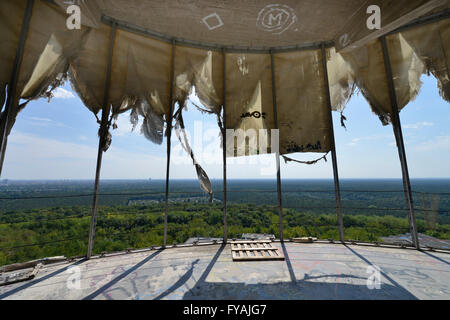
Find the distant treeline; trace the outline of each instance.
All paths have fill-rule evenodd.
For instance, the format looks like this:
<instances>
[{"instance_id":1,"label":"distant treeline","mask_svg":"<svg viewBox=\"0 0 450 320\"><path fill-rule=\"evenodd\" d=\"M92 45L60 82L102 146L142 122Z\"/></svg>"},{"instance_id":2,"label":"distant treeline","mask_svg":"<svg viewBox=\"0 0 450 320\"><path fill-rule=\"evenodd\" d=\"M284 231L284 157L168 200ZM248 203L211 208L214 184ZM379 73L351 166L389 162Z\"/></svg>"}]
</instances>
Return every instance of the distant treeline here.
<instances>
[{"instance_id":1,"label":"distant treeline","mask_svg":"<svg viewBox=\"0 0 450 320\"><path fill-rule=\"evenodd\" d=\"M58 255L77 256L86 254L91 210L89 206L68 206L25 210L5 211L0 214L0 265L26 261L33 259ZM128 248L143 248L163 244L163 205L155 203L143 206L110 205L100 207L96 231L94 253L124 250ZM168 244L185 242L189 237L222 237L223 227L223 208L221 203L208 204L180 202L171 204L168 219ZM405 212L398 214L373 215L369 210L361 209L350 214L344 214L345 238L363 241L381 241L379 237L409 232L408 223ZM228 206L227 216L229 238L239 238L242 233L269 233L279 237L278 206L235 203ZM337 219L335 213L318 213L316 209L287 208L283 210L284 237L289 238L303 236L312 236L324 239L338 239ZM418 231L443 239L450 239L450 224L437 221L431 224L418 213Z\"/></svg>"}]
</instances>

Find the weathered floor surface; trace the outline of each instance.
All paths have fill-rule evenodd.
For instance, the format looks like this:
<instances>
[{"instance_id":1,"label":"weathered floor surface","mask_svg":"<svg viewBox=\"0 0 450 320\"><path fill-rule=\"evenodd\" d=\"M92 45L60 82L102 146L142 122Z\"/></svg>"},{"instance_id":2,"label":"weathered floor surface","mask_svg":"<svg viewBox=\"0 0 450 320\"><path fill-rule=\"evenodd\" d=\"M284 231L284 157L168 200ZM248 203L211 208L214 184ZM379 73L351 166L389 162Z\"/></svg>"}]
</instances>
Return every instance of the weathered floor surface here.
<instances>
[{"instance_id":1,"label":"weathered floor surface","mask_svg":"<svg viewBox=\"0 0 450 320\"><path fill-rule=\"evenodd\" d=\"M268 261L232 262L230 246L213 245L157 250L119 255L48 266L41 269L35 279L7 286L0 287L0 299L220 299L424 299L450 299L450 254L390 248L355 246L346 246L339 244L321 244L273 243L284 252L287 261ZM368 289L367 282L376 267L368 268L370 266L380 267L381 281L380 289Z\"/></svg>"}]
</instances>

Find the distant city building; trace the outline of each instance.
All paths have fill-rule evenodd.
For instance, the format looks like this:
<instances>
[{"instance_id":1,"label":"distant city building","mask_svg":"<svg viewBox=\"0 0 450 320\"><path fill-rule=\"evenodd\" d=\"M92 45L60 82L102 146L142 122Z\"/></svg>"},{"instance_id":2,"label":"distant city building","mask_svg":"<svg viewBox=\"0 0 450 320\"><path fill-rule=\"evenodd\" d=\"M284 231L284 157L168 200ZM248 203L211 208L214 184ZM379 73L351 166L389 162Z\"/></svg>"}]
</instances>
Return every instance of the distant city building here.
<instances>
[{"instance_id":1,"label":"distant city building","mask_svg":"<svg viewBox=\"0 0 450 320\"><path fill-rule=\"evenodd\" d=\"M197 197L185 197L173 198L169 198L169 203L185 203L183 202L190 203L209 203L209 197L199 196ZM129 206L142 205L146 205L165 202L165 201L164 197L160 199L132 199L128 200L127 205ZM221 203L222 201L218 199L213 198L212 201L214 203Z\"/></svg>"},{"instance_id":2,"label":"distant city building","mask_svg":"<svg viewBox=\"0 0 450 320\"><path fill-rule=\"evenodd\" d=\"M127 205L128 206L143 206L151 204L159 203L160 202L159 200L147 199L136 199L132 200L128 200Z\"/></svg>"}]
</instances>

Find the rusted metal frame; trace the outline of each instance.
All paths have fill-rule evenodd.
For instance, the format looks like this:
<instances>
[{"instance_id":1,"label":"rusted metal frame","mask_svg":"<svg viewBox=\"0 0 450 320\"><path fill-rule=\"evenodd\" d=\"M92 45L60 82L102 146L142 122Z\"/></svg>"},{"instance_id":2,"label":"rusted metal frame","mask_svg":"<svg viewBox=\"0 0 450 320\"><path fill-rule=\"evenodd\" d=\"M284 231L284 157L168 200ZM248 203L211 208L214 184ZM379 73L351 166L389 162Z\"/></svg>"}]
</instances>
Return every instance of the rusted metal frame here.
<instances>
[{"instance_id":1,"label":"rusted metal frame","mask_svg":"<svg viewBox=\"0 0 450 320\"><path fill-rule=\"evenodd\" d=\"M280 241L284 241L283 228L282 196L281 183L280 163L280 159L279 140L277 144L276 155L277 181L277 197L279 209L279 223L280 237ZM273 51L270 51L271 63L272 88L273 105L274 121L274 126L277 131L279 128L278 124L277 109L277 100L276 91L275 74L274 55ZM273 148L272 151L273 153Z\"/></svg>"},{"instance_id":2,"label":"rusted metal frame","mask_svg":"<svg viewBox=\"0 0 450 320\"><path fill-rule=\"evenodd\" d=\"M420 251L420 245L418 239L417 227L414 209L411 186L404 143L399 113L397 98L393 79L392 70L387 44L385 36L381 36L380 40L383 52L384 62L392 109L391 120L396 141L402 172L402 177L406 203L406 206L408 210L408 216L413 246Z\"/></svg>"},{"instance_id":3,"label":"rusted metal frame","mask_svg":"<svg viewBox=\"0 0 450 320\"><path fill-rule=\"evenodd\" d=\"M106 74L104 98L102 108L102 115L99 133L99 142L95 178L93 199L92 214L90 228L87 259L91 259L94 243L95 231L98 209L98 193L102 160L106 138L108 131L108 125L111 108L109 99L109 95L111 83L112 62L116 29L116 23L111 26L108 58Z\"/></svg>"},{"instance_id":4,"label":"rusted metal frame","mask_svg":"<svg viewBox=\"0 0 450 320\"><path fill-rule=\"evenodd\" d=\"M165 197L164 227L163 246L165 248L167 244L167 234L168 212L169 190L170 164L171 148L171 135L172 131L173 111L174 104L173 93L174 86L175 52L175 42L173 39L172 43L171 62L170 80L169 89L169 114L167 118L166 139L167 137L167 153L166 174Z\"/></svg>"},{"instance_id":5,"label":"rusted metal frame","mask_svg":"<svg viewBox=\"0 0 450 320\"><path fill-rule=\"evenodd\" d=\"M4 110L4 117L2 122L0 125L0 177L2 172L6 149L7 146L8 130L10 123L11 114L13 105L15 102L17 86L21 65L25 48L26 39L28 34L34 4L34 0L28 0L23 20L17 49L10 80L8 86L7 98Z\"/></svg>"},{"instance_id":6,"label":"rusted metal frame","mask_svg":"<svg viewBox=\"0 0 450 320\"><path fill-rule=\"evenodd\" d=\"M228 238L227 229L227 169L226 152L227 148L226 133L226 50L223 48L222 53L223 83L223 106L222 110L223 114L222 123L222 137L223 161L223 215L223 243L227 243Z\"/></svg>"},{"instance_id":7,"label":"rusted metal frame","mask_svg":"<svg viewBox=\"0 0 450 320\"><path fill-rule=\"evenodd\" d=\"M321 50L323 71L324 75L324 79L326 102L329 110L329 114L330 140L330 146L332 157L333 174L334 180L335 196L337 216L338 220L339 236L341 242L344 242L344 229L343 220L341 199L339 178L337 162L337 157L335 145L334 127L333 122L331 101L330 94L328 73L327 62L326 47L322 45Z\"/></svg>"}]
</instances>

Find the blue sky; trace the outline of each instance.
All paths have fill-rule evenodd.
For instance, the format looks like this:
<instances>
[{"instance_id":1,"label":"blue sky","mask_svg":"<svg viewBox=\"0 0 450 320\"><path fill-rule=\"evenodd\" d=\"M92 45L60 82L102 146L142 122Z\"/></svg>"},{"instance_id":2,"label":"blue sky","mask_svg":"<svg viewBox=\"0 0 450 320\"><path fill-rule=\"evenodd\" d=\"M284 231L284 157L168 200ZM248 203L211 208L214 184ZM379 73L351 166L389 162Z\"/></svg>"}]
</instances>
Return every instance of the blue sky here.
<instances>
[{"instance_id":1,"label":"blue sky","mask_svg":"<svg viewBox=\"0 0 450 320\"><path fill-rule=\"evenodd\" d=\"M66 84L49 103L44 99L31 102L19 116L9 139L2 179L94 179L98 141L97 134L98 126L94 116L72 92L70 85ZM396 146L391 126L382 126L377 117L373 114L364 98L360 94L354 96L345 109L347 130L341 127L339 113L333 112L339 172L342 178L401 178L401 173ZM422 76L423 85L419 96L400 112L410 174L414 178L450 178L450 105L439 96L436 81L433 77ZM139 128L132 133L128 113L119 117L117 130L113 130L113 140L111 148L104 156L102 171L102 179L160 179L165 177L165 141L159 146L148 141L139 132ZM202 153L195 149L198 144L192 143L202 165L210 177L220 179L222 175L222 166L217 160L221 159L221 152L217 141L218 131L215 117L202 114L192 107L184 115L188 131L194 137L194 123L201 126L205 141ZM311 166L282 162L281 171L282 178L332 178L332 164L328 161ZM181 151L179 144L174 134L174 162L171 166L171 178L195 178L195 171L188 158ZM273 178L269 175L262 175L255 158L244 163L233 163L228 166L228 178ZM295 154L294 159L314 159L318 154ZM266 159L273 160L274 155L268 155Z\"/></svg>"}]
</instances>

